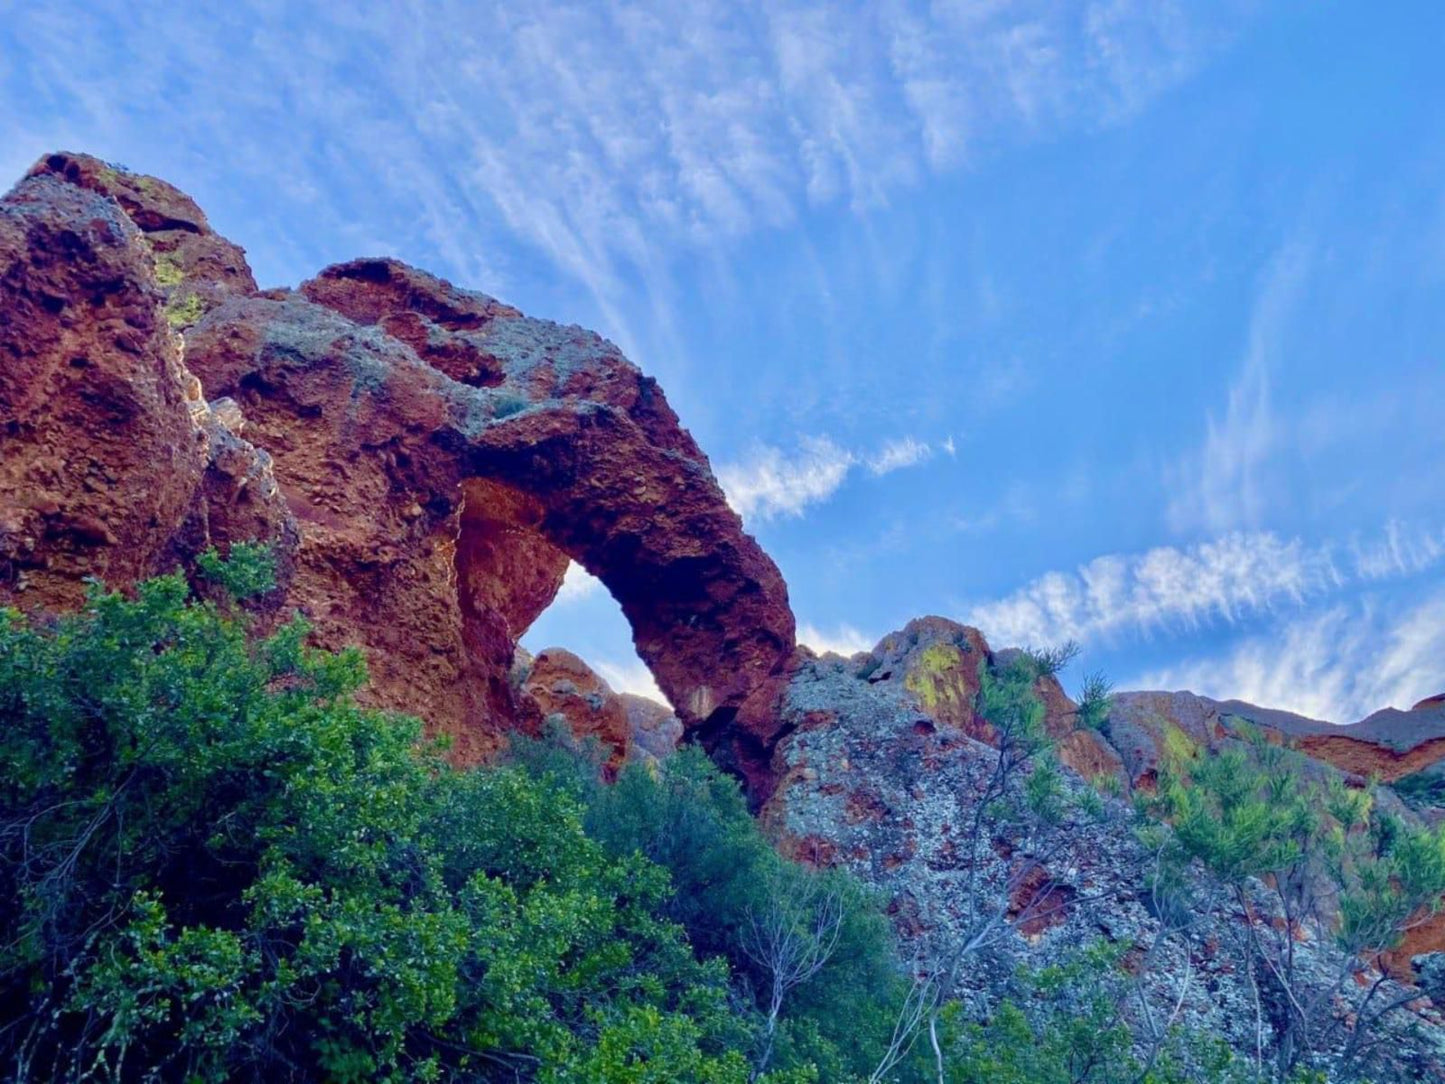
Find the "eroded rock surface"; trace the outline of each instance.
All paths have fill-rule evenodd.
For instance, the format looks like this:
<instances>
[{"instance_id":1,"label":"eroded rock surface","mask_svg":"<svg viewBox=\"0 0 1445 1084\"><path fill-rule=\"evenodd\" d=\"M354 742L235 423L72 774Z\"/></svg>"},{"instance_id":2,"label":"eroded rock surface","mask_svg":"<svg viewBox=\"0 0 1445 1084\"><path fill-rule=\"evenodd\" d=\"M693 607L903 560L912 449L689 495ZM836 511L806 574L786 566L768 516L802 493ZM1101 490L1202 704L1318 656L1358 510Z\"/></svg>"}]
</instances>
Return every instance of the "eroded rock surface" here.
<instances>
[{"instance_id":1,"label":"eroded rock surface","mask_svg":"<svg viewBox=\"0 0 1445 1084\"><path fill-rule=\"evenodd\" d=\"M1177 1012L1177 1020L1247 1051L1254 1040L1255 996L1240 962L1251 921L1237 899L1199 868L1192 869L1170 931L1161 924L1160 902L1150 893L1155 856L1136 833L1140 819L1121 793L1158 763L1154 734L1175 726L1192 742L1213 747L1243 742L1248 728L1264 725L1189 694L1121 694L1123 719L1158 718L1138 725L1140 749L1127 744L1134 730L1111 719L1099 732L1079 727L1063 689L1038 689L1046 704L1045 726L1056 740L1070 806L1056 825L1003 815L975 830L974 814L998 759L995 730L983 715L977 694L985 668L1007 664L1009 652L992 652L978 631L927 618L885 638L875 650L845 660L835 655L803 659L789 686L783 709L789 728L770 765L778 784L761 815L790 856L815 865L846 868L880 890L907 950L934 964L978 936L980 945L961 965L957 989L967 1009L983 1014L1001 997L1019 997L1010 976L1074 959L1079 949L1100 940L1115 949L1141 986L1124 1011L1133 1026ZM1360 963L1351 983L1379 983L1402 1007L1385 1021L1390 1079L1430 1079L1445 1070L1445 1016L1411 986L1410 957L1445 949L1445 915L1417 924L1396 951ZM1334 943L1328 922L1299 928L1295 936L1300 973L1322 987L1351 964ZM1256 881L1246 890L1249 916L1283 929L1276 899ZM1408 815L1397 798L1384 788L1377 799L1396 816ZM1329 763L1303 761L1323 777L1342 774ZM1266 994L1268 1020L1282 1019Z\"/></svg>"},{"instance_id":2,"label":"eroded rock surface","mask_svg":"<svg viewBox=\"0 0 1445 1084\"><path fill-rule=\"evenodd\" d=\"M191 558L209 543L258 538L276 544L286 578L274 604L307 613L322 644L361 643L371 661L375 702L422 715L466 763L485 757L519 718L532 718L508 678L515 641L554 596L569 558L605 582L633 626L636 646L684 723L712 744L765 760L778 730L777 702L793 651L793 621L782 577L727 505L705 459L658 389L609 343L588 331L525 318L509 306L390 260L359 260L328 269L299 289L257 291L241 249L214 234L195 203L164 182L128 173L83 155L52 155L3 201L3 371L0 375L0 508L0 600L39 606L75 606L88 575L122 586Z\"/></svg>"},{"instance_id":3,"label":"eroded rock surface","mask_svg":"<svg viewBox=\"0 0 1445 1084\"><path fill-rule=\"evenodd\" d=\"M164 314L165 294L156 277L157 254L150 241L114 201L43 170L21 183L0 205L0 600L28 608L73 608L83 597L87 576L125 585L166 570L212 544L263 537L294 548L297 530L276 484L270 458L238 435L239 421L224 403L214 409L202 398L200 384L185 366L180 338Z\"/></svg>"}]
</instances>

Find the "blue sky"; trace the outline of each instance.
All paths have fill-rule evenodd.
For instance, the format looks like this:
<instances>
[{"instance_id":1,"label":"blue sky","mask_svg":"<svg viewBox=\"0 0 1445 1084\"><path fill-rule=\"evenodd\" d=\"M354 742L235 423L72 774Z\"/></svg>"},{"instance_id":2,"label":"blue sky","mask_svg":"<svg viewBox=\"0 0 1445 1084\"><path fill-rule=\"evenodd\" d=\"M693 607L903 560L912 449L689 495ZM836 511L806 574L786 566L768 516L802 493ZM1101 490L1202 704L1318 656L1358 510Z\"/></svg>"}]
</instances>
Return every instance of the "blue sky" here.
<instances>
[{"instance_id":1,"label":"blue sky","mask_svg":"<svg viewBox=\"0 0 1445 1084\"><path fill-rule=\"evenodd\" d=\"M1445 10L1439 3L950 0L837 4L691 2L298 4L0 3L0 173L9 180L51 148L86 150L180 184L249 255L263 285L296 284L330 261L391 253L543 316L598 328L662 383L750 526L785 571L804 640L851 650L926 612L978 623L996 646L1072 639L1122 687L1162 686L1255 700L1341 721L1445 690ZM614 601L575 575L525 642L575 648L621 687L646 685Z\"/></svg>"}]
</instances>

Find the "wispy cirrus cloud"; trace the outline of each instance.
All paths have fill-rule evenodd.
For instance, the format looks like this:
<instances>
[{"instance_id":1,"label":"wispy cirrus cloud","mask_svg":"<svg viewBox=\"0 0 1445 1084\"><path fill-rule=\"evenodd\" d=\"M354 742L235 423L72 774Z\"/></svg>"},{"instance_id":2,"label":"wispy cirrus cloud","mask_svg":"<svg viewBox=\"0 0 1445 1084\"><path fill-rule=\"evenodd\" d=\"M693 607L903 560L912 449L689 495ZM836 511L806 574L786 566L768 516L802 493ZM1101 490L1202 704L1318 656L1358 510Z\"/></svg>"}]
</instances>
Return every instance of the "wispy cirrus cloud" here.
<instances>
[{"instance_id":1,"label":"wispy cirrus cloud","mask_svg":"<svg viewBox=\"0 0 1445 1084\"><path fill-rule=\"evenodd\" d=\"M1169 524L1178 531L1201 529L1216 532L1258 525L1271 498L1269 458L1281 445L1281 424L1271 403L1272 368L1284 346L1291 315L1310 271L1310 253L1300 245L1288 245L1276 254L1264 276L1251 314L1246 351L1237 376L1229 387L1223 416L1208 414L1203 446L1166 469L1166 483L1171 496L1167 511Z\"/></svg>"},{"instance_id":2,"label":"wispy cirrus cloud","mask_svg":"<svg viewBox=\"0 0 1445 1084\"><path fill-rule=\"evenodd\" d=\"M1188 659L1141 675L1129 681L1130 687L1190 690L1220 699L1236 698L1333 722L1351 723L1386 705L1403 708L1445 689L1445 590L1436 590L1411 605L1390 604L1368 594L1350 602L1329 606L1281 623L1264 635L1248 637L1219 655Z\"/></svg>"},{"instance_id":3,"label":"wispy cirrus cloud","mask_svg":"<svg viewBox=\"0 0 1445 1084\"><path fill-rule=\"evenodd\" d=\"M927 175L958 169L992 148L1125 119L1205 64L1250 17L1249 2L1191 5L1172 0L1092 0L1084 6L1050 0L934 5L644 0L619 6L548 2L481 5L445 0L419 5L288 5L242 0L206 19L178 19L164 4L95 2L19 6L0 29L0 51L22 59L0 71L0 90L18 106L0 121L0 144L19 147L28 131L45 132L47 145L25 147L32 158L57 138L178 177L255 178L266 221L304 216L343 237L369 221L382 247L406 253L422 242L442 255L444 273L503 289L511 266L488 240L509 235L582 284L620 329L619 293L626 280L661 278L675 250L711 246L759 229L789 226L808 208L838 204L860 210L883 204ZM289 279L314 269L313 253L288 250L285 238L256 245L263 276Z\"/></svg>"},{"instance_id":4,"label":"wispy cirrus cloud","mask_svg":"<svg viewBox=\"0 0 1445 1084\"><path fill-rule=\"evenodd\" d=\"M758 522L801 515L809 507L830 499L856 468L863 468L875 478L925 463L934 455L934 446L911 435L886 441L873 452L861 453L844 447L827 437L802 438L791 453L772 445L761 445L742 461L717 465L716 476L734 510L749 521Z\"/></svg>"},{"instance_id":5,"label":"wispy cirrus cloud","mask_svg":"<svg viewBox=\"0 0 1445 1084\"><path fill-rule=\"evenodd\" d=\"M1040 644L1072 639L1085 642L1125 634L1194 627L1217 621L1227 623L1280 606L1294 607L1352 585L1414 575L1445 559L1445 530L1410 530L1393 522L1377 537L1309 547L1298 539L1286 540L1271 532L1235 533L1189 547L1159 547L1140 554L1113 554L1097 557L1073 570L1048 572L1006 598L977 605L966 617L999 644Z\"/></svg>"}]
</instances>

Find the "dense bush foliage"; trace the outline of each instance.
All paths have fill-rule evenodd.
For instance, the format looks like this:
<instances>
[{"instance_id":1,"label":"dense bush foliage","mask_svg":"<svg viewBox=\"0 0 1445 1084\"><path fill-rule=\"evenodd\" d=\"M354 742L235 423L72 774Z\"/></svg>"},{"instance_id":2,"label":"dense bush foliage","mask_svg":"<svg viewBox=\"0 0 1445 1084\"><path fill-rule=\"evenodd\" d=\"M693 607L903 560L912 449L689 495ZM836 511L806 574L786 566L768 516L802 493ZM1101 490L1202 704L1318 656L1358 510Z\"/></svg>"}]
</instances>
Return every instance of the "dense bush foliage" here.
<instances>
[{"instance_id":1,"label":"dense bush foliage","mask_svg":"<svg viewBox=\"0 0 1445 1084\"><path fill-rule=\"evenodd\" d=\"M603 785L599 771L600 750L574 746L563 729L536 741L514 739L511 759L529 773L571 793L584 807L587 832L617 859L638 854L666 870L675 890L662 906L664 915L684 928L692 945L704 956L724 958L743 1002L764 1012L770 976L752 941L757 921L777 912L779 901L803 902L785 920L806 927L818 908L832 902L841 918L828 963L818 976L790 993L780 1019L773 1064L793 1067L816 1066L826 1081L868 1076L893 1026L894 1004L903 994L882 916L855 881L839 874L816 874L781 858L758 829L735 782L722 773L696 748L684 748L659 765L627 765L613 784Z\"/></svg>"},{"instance_id":2,"label":"dense bush foliage","mask_svg":"<svg viewBox=\"0 0 1445 1084\"><path fill-rule=\"evenodd\" d=\"M354 1080L494 1079L741 1082L748 1079L749 1019L735 1009L725 961L701 962L668 912L672 896L666 871L641 856L610 851L585 833L581 805L519 770L454 773L418 743L418 725L357 707L351 696L366 677L358 654L310 651L300 621L255 640L224 604L191 602L184 579L174 575L145 584L133 600L95 590L84 613L35 626L8 612L0 620L0 898L15 901L0 917L0 1047L5 1079Z\"/></svg>"}]
</instances>

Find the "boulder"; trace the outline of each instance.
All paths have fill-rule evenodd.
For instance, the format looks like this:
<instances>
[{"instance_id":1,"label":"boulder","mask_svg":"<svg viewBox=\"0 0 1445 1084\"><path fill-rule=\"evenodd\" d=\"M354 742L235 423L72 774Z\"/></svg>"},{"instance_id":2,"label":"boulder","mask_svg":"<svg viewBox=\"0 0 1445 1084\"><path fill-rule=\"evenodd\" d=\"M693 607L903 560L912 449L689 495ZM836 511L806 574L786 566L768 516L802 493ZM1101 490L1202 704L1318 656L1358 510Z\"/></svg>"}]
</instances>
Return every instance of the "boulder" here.
<instances>
[{"instance_id":1,"label":"boulder","mask_svg":"<svg viewBox=\"0 0 1445 1084\"><path fill-rule=\"evenodd\" d=\"M629 733L629 748L635 759L649 758L660 761L671 755L677 748L683 736L683 725L671 708L646 697L624 693L621 698L627 714Z\"/></svg>"}]
</instances>

